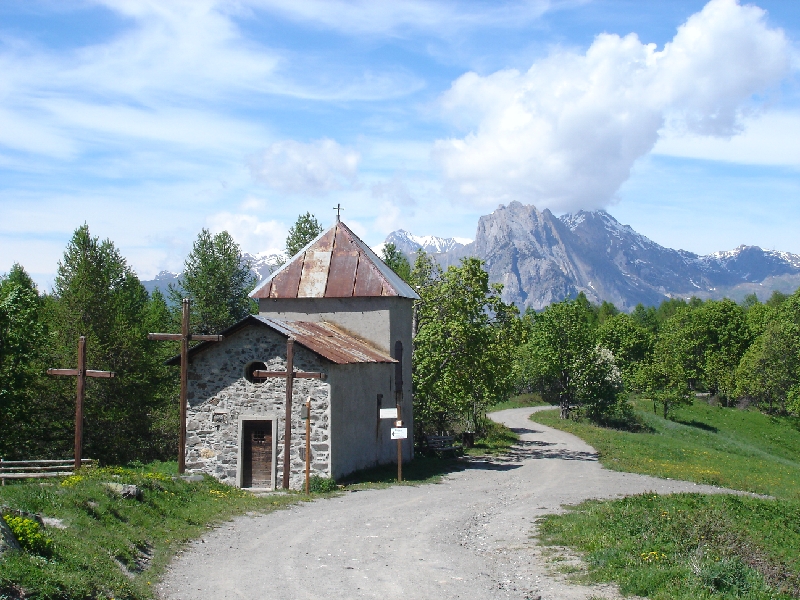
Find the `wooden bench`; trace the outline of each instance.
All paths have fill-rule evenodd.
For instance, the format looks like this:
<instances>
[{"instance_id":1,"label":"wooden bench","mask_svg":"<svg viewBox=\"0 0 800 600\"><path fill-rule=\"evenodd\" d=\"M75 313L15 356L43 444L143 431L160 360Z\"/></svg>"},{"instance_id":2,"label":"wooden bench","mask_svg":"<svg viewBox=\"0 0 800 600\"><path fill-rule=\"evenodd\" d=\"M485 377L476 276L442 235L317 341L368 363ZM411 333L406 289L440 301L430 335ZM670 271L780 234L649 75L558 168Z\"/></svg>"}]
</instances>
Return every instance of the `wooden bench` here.
<instances>
[{"instance_id":1,"label":"wooden bench","mask_svg":"<svg viewBox=\"0 0 800 600\"><path fill-rule=\"evenodd\" d=\"M74 459L55 460L6 461L0 458L0 479L4 487L6 479L23 479L57 477L65 477L73 474ZM81 459L81 466L90 466L94 465L96 461L92 459Z\"/></svg>"},{"instance_id":2,"label":"wooden bench","mask_svg":"<svg viewBox=\"0 0 800 600\"><path fill-rule=\"evenodd\" d=\"M423 450L438 455L449 453L456 455L462 451L461 446L454 445L454 436L446 435L429 435L424 437L424 445Z\"/></svg>"}]
</instances>

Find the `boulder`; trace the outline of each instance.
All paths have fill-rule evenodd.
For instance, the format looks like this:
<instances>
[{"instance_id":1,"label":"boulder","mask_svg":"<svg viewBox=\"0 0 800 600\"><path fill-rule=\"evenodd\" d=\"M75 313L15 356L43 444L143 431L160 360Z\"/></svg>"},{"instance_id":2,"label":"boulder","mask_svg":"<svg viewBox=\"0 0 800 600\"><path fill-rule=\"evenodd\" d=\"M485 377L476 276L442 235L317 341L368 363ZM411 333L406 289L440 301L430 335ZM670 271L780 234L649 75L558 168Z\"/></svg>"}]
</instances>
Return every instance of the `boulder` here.
<instances>
[{"instance_id":1,"label":"boulder","mask_svg":"<svg viewBox=\"0 0 800 600\"><path fill-rule=\"evenodd\" d=\"M4 519L0 517L0 555L10 551L17 551L21 550L20 546L14 535L11 531Z\"/></svg>"},{"instance_id":2,"label":"boulder","mask_svg":"<svg viewBox=\"0 0 800 600\"><path fill-rule=\"evenodd\" d=\"M136 485L116 483L104 483L104 486L112 492L125 499L131 499L142 500L142 490Z\"/></svg>"}]
</instances>

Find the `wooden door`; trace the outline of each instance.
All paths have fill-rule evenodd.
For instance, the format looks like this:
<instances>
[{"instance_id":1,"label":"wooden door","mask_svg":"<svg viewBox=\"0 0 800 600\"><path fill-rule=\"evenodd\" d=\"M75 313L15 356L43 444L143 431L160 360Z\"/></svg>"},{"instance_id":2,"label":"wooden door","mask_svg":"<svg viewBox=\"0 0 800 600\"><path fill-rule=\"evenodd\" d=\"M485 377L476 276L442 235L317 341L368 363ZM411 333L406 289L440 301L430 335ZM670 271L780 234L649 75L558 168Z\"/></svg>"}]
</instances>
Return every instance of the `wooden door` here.
<instances>
[{"instance_id":1,"label":"wooden door","mask_svg":"<svg viewBox=\"0 0 800 600\"><path fill-rule=\"evenodd\" d=\"M263 488L272 488L272 420L263 421L247 421L243 423L243 456L242 487Z\"/></svg>"}]
</instances>

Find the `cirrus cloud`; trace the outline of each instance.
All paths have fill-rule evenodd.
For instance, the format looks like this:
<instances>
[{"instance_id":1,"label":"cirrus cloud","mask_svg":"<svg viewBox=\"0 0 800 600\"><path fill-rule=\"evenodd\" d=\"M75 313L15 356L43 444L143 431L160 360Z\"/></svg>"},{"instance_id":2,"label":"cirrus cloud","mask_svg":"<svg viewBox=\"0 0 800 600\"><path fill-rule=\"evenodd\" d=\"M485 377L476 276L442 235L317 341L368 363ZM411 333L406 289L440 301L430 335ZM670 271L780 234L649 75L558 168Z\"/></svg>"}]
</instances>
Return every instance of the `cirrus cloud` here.
<instances>
[{"instance_id":1,"label":"cirrus cloud","mask_svg":"<svg viewBox=\"0 0 800 600\"><path fill-rule=\"evenodd\" d=\"M483 207L518 199L560 211L600 208L609 204L622 183L627 180L634 162L653 148L664 125L693 135L729 137L739 132L742 117L760 109L756 95L767 92L791 73L792 48L783 31L768 27L762 8L740 5L734 0L713 0L679 27L675 37L659 51L654 44L643 44L636 35L599 35L585 53L555 51L523 73L507 69L485 76L470 72L457 79L440 100L445 115L470 132L463 137L436 141L434 153L445 175L445 188L452 197Z\"/></svg>"},{"instance_id":2,"label":"cirrus cloud","mask_svg":"<svg viewBox=\"0 0 800 600\"><path fill-rule=\"evenodd\" d=\"M273 143L267 149L251 162L251 171L254 178L277 191L286 193L319 195L353 186L357 178L357 169L361 155L355 150L344 147L330 139L320 139L308 143L286 140Z\"/></svg>"}]
</instances>

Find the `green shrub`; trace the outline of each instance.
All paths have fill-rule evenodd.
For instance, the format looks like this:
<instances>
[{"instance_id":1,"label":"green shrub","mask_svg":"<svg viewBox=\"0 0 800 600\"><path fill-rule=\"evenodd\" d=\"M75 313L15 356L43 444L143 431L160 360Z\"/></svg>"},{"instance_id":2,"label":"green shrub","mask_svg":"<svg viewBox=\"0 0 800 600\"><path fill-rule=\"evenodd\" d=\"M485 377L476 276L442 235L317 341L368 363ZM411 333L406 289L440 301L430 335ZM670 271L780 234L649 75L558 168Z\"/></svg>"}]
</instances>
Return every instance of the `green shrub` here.
<instances>
[{"instance_id":1,"label":"green shrub","mask_svg":"<svg viewBox=\"0 0 800 600\"><path fill-rule=\"evenodd\" d=\"M40 529L40 524L31 519L6 514L3 517L5 521L21 546L25 551L42 556L50 556L52 548L52 541L44 536Z\"/></svg>"},{"instance_id":2,"label":"green shrub","mask_svg":"<svg viewBox=\"0 0 800 600\"><path fill-rule=\"evenodd\" d=\"M311 475L309 482L309 488L311 493L328 493L336 491L337 487L335 480L331 478L321 477L317 475Z\"/></svg>"},{"instance_id":3,"label":"green shrub","mask_svg":"<svg viewBox=\"0 0 800 600\"><path fill-rule=\"evenodd\" d=\"M704 586L713 592L730 592L741 593L749 591L751 586L749 578L751 571L738 556L704 563L700 568L699 577Z\"/></svg>"}]
</instances>

